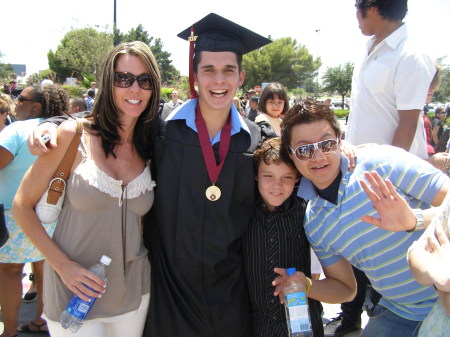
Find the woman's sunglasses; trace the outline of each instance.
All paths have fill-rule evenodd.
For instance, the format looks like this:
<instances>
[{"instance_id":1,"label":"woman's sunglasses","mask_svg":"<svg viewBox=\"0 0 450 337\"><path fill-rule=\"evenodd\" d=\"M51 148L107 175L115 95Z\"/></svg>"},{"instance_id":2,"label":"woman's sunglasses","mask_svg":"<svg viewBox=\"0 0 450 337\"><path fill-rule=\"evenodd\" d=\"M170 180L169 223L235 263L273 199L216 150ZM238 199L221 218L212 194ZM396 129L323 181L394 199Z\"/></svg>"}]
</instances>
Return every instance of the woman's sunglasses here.
<instances>
[{"instance_id":1,"label":"woman's sunglasses","mask_svg":"<svg viewBox=\"0 0 450 337\"><path fill-rule=\"evenodd\" d=\"M338 138L334 139L330 139L322 141L315 143L298 146L295 150L290 147L291 150L299 160L304 161L309 160L313 158L316 150L320 150L322 154L327 156L331 154L336 151L336 149L338 142Z\"/></svg>"},{"instance_id":2,"label":"woman's sunglasses","mask_svg":"<svg viewBox=\"0 0 450 337\"><path fill-rule=\"evenodd\" d=\"M153 89L151 81L151 77L147 74L136 76L130 73L126 72L116 72L114 75L114 85L118 87L124 88L128 88L132 86L135 81L137 80L139 87L144 90L151 90Z\"/></svg>"}]
</instances>

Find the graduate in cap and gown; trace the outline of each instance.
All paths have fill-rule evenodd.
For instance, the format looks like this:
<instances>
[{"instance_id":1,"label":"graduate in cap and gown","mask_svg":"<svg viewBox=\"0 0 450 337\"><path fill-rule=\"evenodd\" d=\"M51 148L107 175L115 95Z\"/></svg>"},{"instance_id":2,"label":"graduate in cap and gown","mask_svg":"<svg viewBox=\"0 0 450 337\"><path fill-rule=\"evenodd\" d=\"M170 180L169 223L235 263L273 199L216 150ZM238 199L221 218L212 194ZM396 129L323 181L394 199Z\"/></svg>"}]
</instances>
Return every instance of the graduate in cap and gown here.
<instances>
[{"instance_id":1,"label":"graduate in cap and gown","mask_svg":"<svg viewBox=\"0 0 450 337\"><path fill-rule=\"evenodd\" d=\"M251 337L250 306L243 268L241 237L246 230L255 206L255 185L252 153L265 136L275 136L270 128L266 133L256 124L240 116L232 102L237 90L243 83L245 75L241 68L243 55L267 44L271 41L215 14L211 13L178 35L191 43L190 62L191 100L172 112L161 125L155 144L153 156L153 175L157 182L154 206L146 219L144 237L149 247L152 269L151 300L144 336L159 337L165 336L176 337Z\"/></svg>"}]
</instances>

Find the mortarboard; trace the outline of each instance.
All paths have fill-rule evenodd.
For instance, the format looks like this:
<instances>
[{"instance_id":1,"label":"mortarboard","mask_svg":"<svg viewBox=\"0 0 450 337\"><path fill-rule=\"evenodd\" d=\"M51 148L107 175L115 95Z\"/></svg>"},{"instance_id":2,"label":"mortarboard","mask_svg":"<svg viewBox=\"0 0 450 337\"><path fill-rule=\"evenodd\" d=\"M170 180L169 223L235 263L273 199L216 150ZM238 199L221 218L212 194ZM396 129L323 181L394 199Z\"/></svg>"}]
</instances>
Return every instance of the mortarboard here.
<instances>
[{"instance_id":1,"label":"mortarboard","mask_svg":"<svg viewBox=\"0 0 450 337\"><path fill-rule=\"evenodd\" d=\"M197 96L194 89L193 58L195 52L208 51L214 52L231 51L241 56L272 42L268 39L214 13L211 13L177 35L182 39L190 41L189 63L189 76L191 92L191 98Z\"/></svg>"}]
</instances>

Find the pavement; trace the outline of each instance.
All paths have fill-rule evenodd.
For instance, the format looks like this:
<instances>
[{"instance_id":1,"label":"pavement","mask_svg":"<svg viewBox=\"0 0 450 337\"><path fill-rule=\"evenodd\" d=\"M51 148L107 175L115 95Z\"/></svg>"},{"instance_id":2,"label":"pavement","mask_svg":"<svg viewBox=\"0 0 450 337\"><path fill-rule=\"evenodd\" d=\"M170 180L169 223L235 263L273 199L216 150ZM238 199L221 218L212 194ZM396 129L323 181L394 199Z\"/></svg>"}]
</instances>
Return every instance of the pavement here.
<instances>
[{"instance_id":1,"label":"pavement","mask_svg":"<svg viewBox=\"0 0 450 337\"><path fill-rule=\"evenodd\" d=\"M323 322L326 323L331 319L338 316L341 311L340 306L340 304L330 304L321 302L324 310ZM361 316L361 327L363 328L346 334L345 337L358 337L362 333L362 329L365 327L368 322L369 318L365 310L365 308ZM371 304L370 299L370 288L368 288L366 295L366 301L365 299L364 307Z\"/></svg>"},{"instance_id":2,"label":"pavement","mask_svg":"<svg viewBox=\"0 0 450 337\"><path fill-rule=\"evenodd\" d=\"M22 323L26 323L34 319L37 308L37 302L35 301L30 303L26 303L22 300L19 311L19 318L18 325ZM30 264L26 264L24 270L27 275L23 278L22 282L23 286L23 293L24 295L30 286L30 282L28 278L29 273L31 272L31 268ZM42 333L34 333L30 334L24 333L18 333L18 336L24 337L26 336L31 337L29 336L40 337L46 337L49 335ZM1 310L0 313L0 333L3 333L3 320Z\"/></svg>"}]
</instances>

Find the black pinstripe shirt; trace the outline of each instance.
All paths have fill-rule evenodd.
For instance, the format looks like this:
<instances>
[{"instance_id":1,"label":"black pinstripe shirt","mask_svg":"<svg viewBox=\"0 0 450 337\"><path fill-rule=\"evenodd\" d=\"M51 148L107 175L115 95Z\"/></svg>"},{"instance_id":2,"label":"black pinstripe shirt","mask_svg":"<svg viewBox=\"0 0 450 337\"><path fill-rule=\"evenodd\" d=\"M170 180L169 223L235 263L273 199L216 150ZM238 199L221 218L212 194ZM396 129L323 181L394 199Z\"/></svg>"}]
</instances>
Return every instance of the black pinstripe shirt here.
<instances>
[{"instance_id":1,"label":"black pinstripe shirt","mask_svg":"<svg viewBox=\"0 0 450 337\"><path fill-rule=\"evenodd\" d=\"M258 202L255 212L248 229L243 238L243 246L245 270L252 308L252 317L254 336L259 337L285 337L289 335L286 325L284 307L279 302L278 298L273 296L274 288L271 283L278 276L273 271L276 266L284 268L293 267L310 277L310 247L303 226L303 221L306 205L306 201L296 196L295 193L274 211L269 213L262 201ZM321 317L322 305L317 301L309 299L310 315L315 337L323 336L323 327Z\"/></svg>"}]
</instances>

